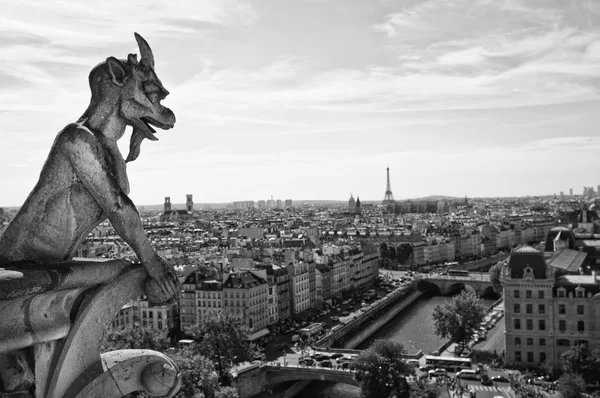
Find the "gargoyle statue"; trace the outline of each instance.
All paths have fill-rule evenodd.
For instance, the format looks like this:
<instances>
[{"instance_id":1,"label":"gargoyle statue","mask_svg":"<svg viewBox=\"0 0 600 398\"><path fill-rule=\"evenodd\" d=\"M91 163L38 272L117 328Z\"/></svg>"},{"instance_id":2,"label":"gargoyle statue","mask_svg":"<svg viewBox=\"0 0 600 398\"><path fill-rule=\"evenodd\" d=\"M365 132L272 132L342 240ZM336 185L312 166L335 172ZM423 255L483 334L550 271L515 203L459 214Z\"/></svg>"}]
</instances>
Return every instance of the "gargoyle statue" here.
<instances>
[{"instance_id":1,"label":"gargoyle statue","mask_svg":"<svg viewBox=\"0 0 600 398\"><path fill-rule=\"evenodd\" d=\"M142 139L156 140L154 126L164 130L174 127L175 119L173 112L159 103L169 94L155 73L153 53L147 43L137 32L135 36L141 55L139 63L136 55L130 54L126 61L110 57L95 67L88 76L92 95L88 108L77 122L67 125L56 137L36 185L17 214L0 237L0 266L21 261L30 261L43 264L59 262L72 259L80 244L97 225L108 218L119 235L134 251L150 276L146 284L148 297L152 302L161 303L169 300L177 294L180 286L172 267L155 252L144 231L136 207L129 198L129 184L126 172L126 162L118 149L117 142L124 134L127 125L133 127L127 163L138 158Z\"/></svg>"}]
</instances>

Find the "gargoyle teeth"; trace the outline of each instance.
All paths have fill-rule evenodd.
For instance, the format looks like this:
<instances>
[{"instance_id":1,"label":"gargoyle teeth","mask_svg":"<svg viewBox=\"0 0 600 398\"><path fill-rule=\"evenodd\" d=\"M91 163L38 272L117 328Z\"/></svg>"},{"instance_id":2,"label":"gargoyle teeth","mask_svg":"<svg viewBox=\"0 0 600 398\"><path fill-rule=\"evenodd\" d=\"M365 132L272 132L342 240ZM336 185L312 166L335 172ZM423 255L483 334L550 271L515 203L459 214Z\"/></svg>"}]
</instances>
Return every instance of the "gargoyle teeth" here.
<instances>
[{"instance_id":1,"label":"gargoyle teeth","mask_svg":"<svg viewBox=\"0 0 600 398\"><path fill-rule=\"evenodd\" d=\"M149 120L145 118L140 118L140 119L145 125L148 129L149 130L154 134L156 133L156 131L152 126Z\"/></svg>"}]
</instances>

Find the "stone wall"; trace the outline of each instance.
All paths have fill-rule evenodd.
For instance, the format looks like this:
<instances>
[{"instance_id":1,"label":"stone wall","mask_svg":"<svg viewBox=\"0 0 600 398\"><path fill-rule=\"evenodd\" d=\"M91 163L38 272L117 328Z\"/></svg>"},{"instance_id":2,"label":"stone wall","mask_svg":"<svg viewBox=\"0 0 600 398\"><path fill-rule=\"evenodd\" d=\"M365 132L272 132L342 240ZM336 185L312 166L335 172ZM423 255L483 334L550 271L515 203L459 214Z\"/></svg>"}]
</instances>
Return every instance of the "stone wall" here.
<instances>
[{"instance_id":1,"label":"stone wall","mask_svg":"<svg viewBox=\"0 0 600 398\"><path fill-rule=\"evenodd\" d=\"M268 384L266 371L258 365L254 365L254 366L243 369L236 375L235 374L232 382L232 386L237 389L240 396L240 398L248 398L260 394Z\"/></svg>"},{"instance_id":2,"label":"stone wall","mask_svg":"<svg viewBox=\"0 0 600 398\"><path fill-rule=\"evenodd\" d=\"M417 290L409 295L401 302L390 308L390 310L380 316L371 323L367 325L363 321L364 328L357 334L344 344L345 348L355 348L365 340L391 320L402 311L420 297L423 293Z\"/></svg>"}]
</instances>

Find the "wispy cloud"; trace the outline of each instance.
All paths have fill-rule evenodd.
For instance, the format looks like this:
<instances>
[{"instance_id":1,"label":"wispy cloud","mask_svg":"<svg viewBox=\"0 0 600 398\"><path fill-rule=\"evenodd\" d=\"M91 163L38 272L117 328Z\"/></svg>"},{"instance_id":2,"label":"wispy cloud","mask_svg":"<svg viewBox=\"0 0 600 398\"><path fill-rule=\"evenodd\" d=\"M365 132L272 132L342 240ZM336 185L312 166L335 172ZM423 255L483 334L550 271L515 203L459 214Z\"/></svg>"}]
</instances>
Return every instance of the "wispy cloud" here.
<instances>
[{"instance_id":1,"label":"wispy cloud","mask_svg":"<svg viewBox=\"0 0 600 398\"><path fill-rule=\"evenodd\" d=\"M142 156L129 167L132 183L144 203L160 200L164 190L186 193L188 184L203 186L211 200L271 192L275 184L291 196L338 197L333 190L361 191L361 197L379 197L383 182L372 178L388 164L403 178L405 190L419 197L441 175L440 192L465 194L478 188L480 194L509 190L528 193L531 184L520 182L521 174L538 178L544 170L522 172L551 158L562 159L547 166L557 179L546 179L540 189L585 183L576 168L600 167L590 152L598 149L594 126L600 125L600 9L596 0L565 2L561 0L422 0L365 2L354 0L274 2L233 0L178 1L136 0L118 2L30 0L4 4L0 18L0 115L7 140L0 155L1 165L20 165L0 182L11 187L9 203L19 202L28 193L55 134L82 113L90 99L87 77L91 68L111 55L123 58L130 52L138 53L132 32L137 31L146 37L155 53L158 75L172 94L163 102L174 110L178 120L175 129L159 133L159 143L144 143ZM239 178L240 171L259 178ZM126 151L128 144L124 139L119 145Z\"/></svg>"}]
</instances>

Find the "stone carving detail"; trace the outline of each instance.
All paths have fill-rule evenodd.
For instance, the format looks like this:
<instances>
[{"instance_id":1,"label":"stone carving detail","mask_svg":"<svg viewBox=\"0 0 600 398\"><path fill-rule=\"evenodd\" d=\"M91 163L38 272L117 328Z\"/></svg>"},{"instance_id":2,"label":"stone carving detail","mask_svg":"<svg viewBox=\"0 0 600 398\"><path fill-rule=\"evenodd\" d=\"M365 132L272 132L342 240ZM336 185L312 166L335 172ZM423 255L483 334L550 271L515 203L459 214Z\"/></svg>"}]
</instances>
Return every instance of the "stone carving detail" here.
<instances>
[{"instance_id":1,"label":"stone carving detail","mask_svg":"<svg viewBox=\"0 0 600 398\"><path fill-rule=\"evenodd\" d=\"M127 125L133 126L130 150L127 160L135 160L139 154L141 142L145 138L156 140L154 126L164 129L173 128L175 121L174 113L159 102L169 94L155 73L153 54L145 40L136 34L136 39L140 48L141 60L131 53L126 61L111 57L91 70L89 81L92 94L90 105L78 121L65 127L56 138L41 172L39 180L20 210L0 237L0 266L19 261L27 260L39 263L54 263L71 259L81 243L97 225L108 218L119 235L131 246L152 279L148 284L149 300L158 303L168 301L178 292L179 284L171 266L155 253L143 229L139 215L129 196L129 184L126 172L126 164L118 149L117 142L123 136Z\"/></svg>"},{"instance_id":2,"label":"stone carving detail","mask_svg":"<svg viewBox=\"0 0 600 398\"><path fill-rule=\"evenodd\" d=\"M69 397L120 397L137 390L144 390L154 396L173 397L179 389L181 380L175 364L165 355L150 350L123 350L100 355L100 345L106 325L123 305L133 298L146 294L151 302L162 303L172 300L179 293L180 285L172 267L155 253L144 231L138 212L130 199L126 163L138 157L143 139L156 140L154 127L169 129L176 123L174 113L159 102L169 94L155 73L153 54L145 40L135 33L142 59L131 53L125 61L111 57L91 70L89 81L92 94L90 104L80 119L64 128L56 138L41 172L39 180L20 210L0 237L0 374L0 397L64 398ZM123 260L99 261L71 261L80 244L97 225L108 218L117 232L138 256L141 266ZM117 144L129 124L133 129L127 161L121 156Z\"/></svg>"}]
</instances>

